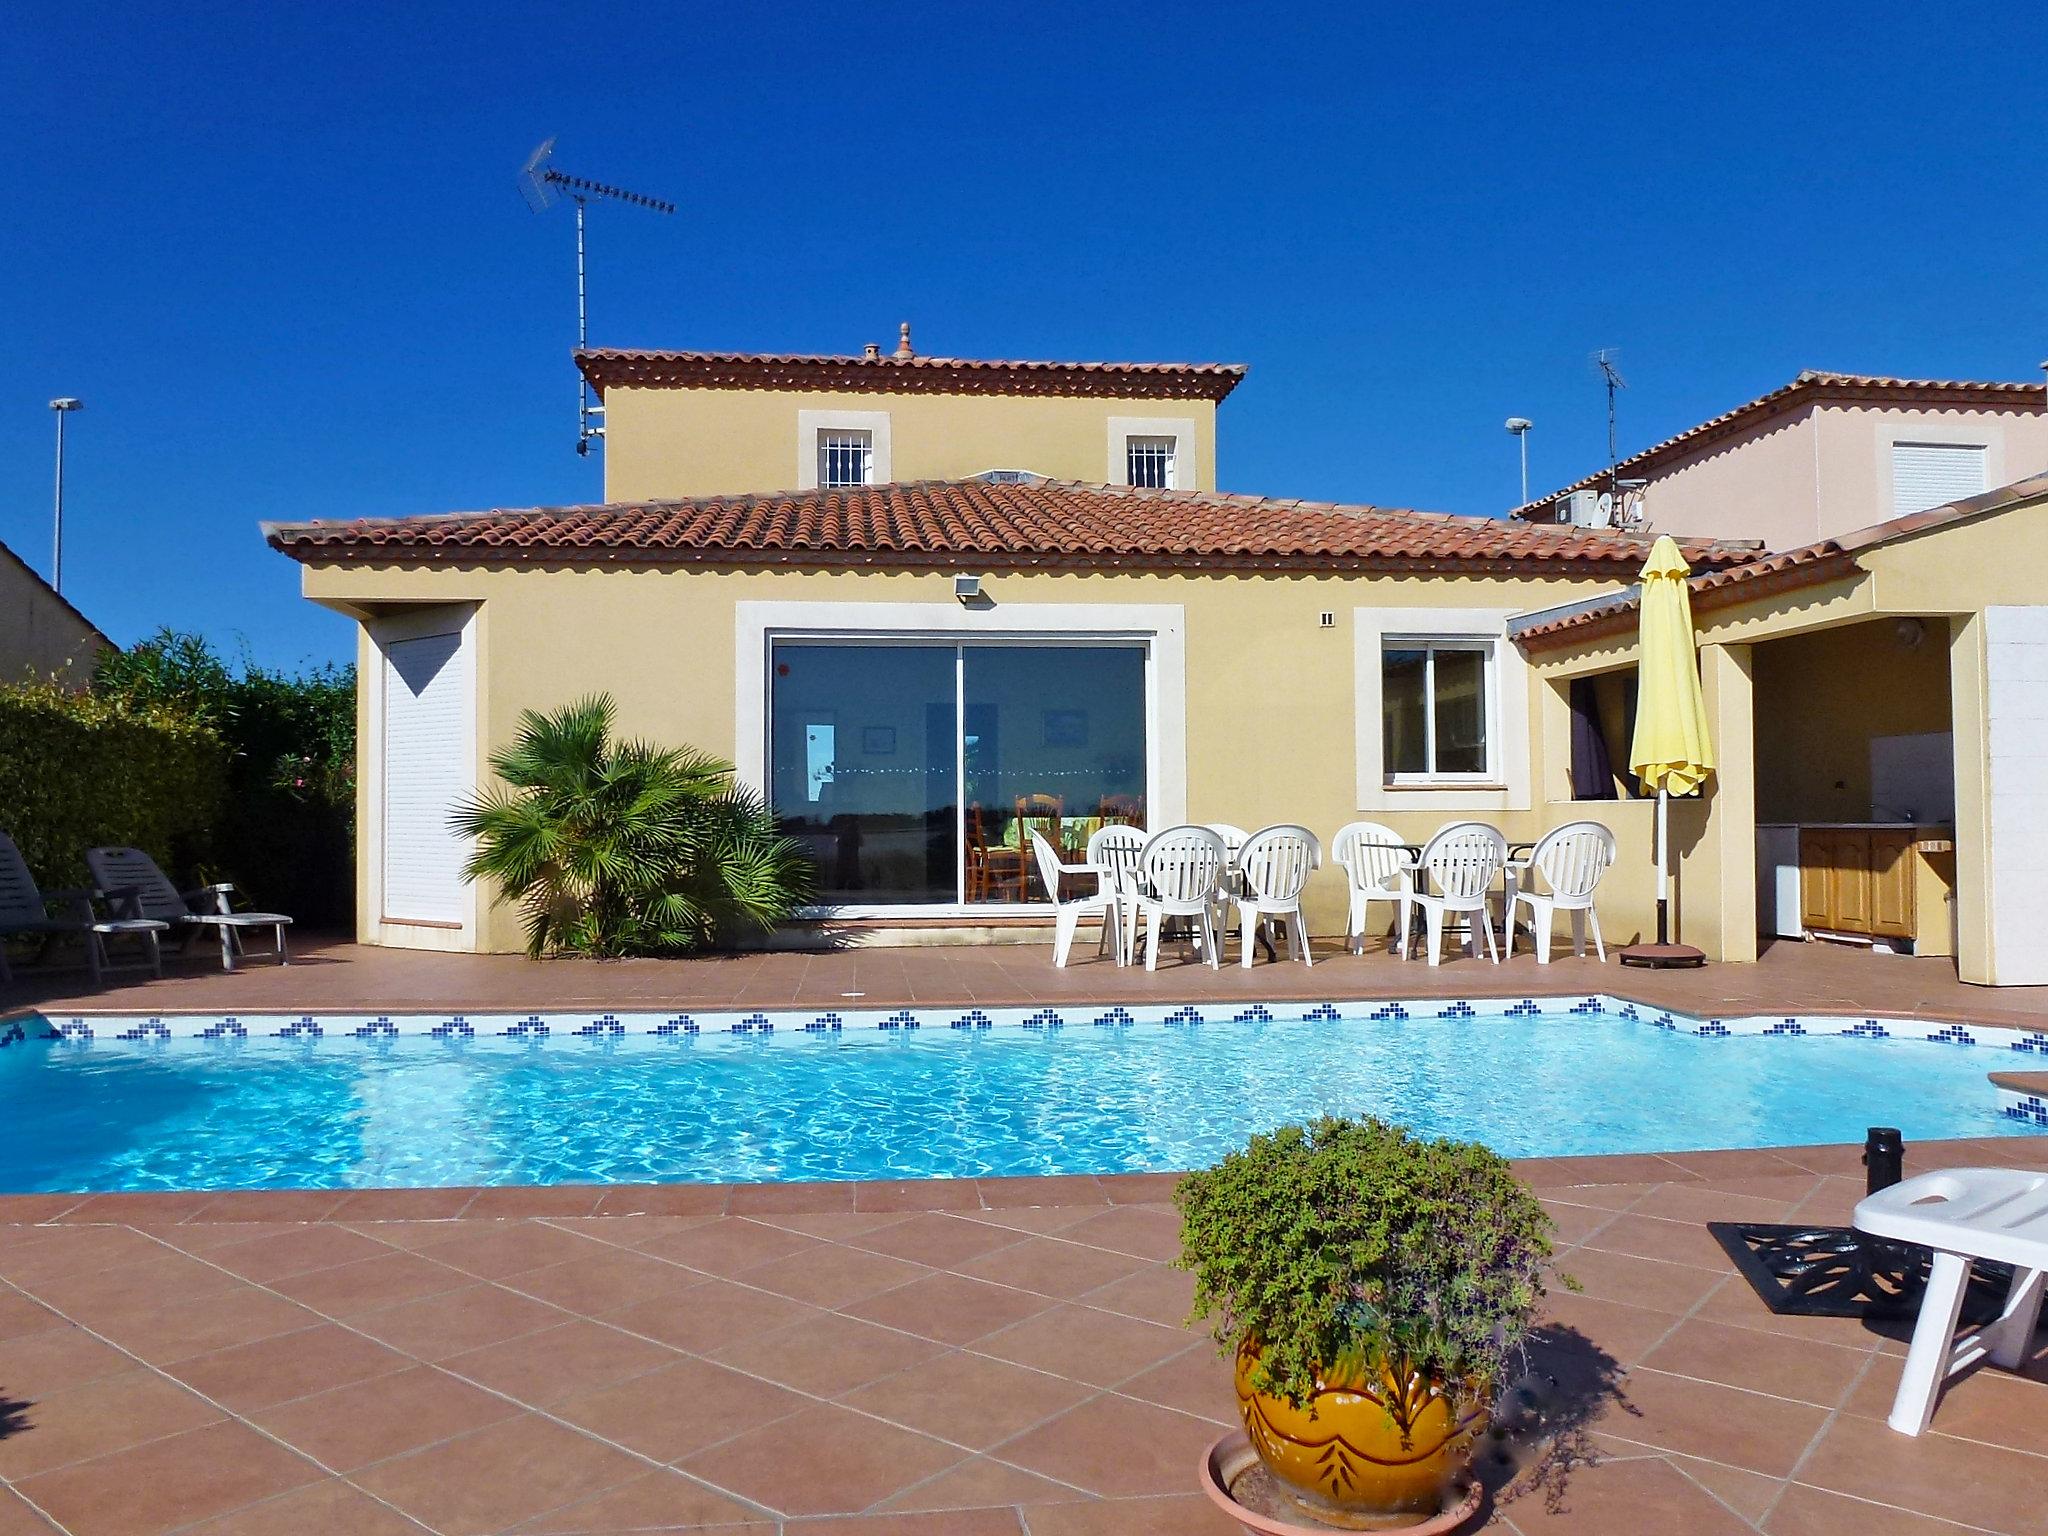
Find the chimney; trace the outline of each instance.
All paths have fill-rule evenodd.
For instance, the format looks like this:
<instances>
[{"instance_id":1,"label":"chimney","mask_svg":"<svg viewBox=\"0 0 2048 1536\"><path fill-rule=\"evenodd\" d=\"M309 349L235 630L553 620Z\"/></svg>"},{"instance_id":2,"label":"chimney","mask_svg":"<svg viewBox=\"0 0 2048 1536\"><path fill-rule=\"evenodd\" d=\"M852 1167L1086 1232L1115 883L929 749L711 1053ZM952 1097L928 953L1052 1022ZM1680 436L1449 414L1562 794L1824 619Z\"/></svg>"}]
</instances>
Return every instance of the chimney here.
<instances>
[{"instance_id":1,"label":"chimney","mask_svg":"<svg viewBox=\"0 0 2048 1536\"><path fill-rule=\"evenodd\" d=\"M906 361L916 357L911 341L911 323L906 321L901 323L899 342L894 354L897 360Z\"/></svg>"},{"instance_id":2,"label":"chimney","mask_svg":"<svg viewBox=\"0 0 2048 1536\"><path fill-rule=\"evenodd\" d=\"M864 357L868 360L876 360L880 356L878 343L871 342L864 344Z\"/></svg>"}]
</instances>

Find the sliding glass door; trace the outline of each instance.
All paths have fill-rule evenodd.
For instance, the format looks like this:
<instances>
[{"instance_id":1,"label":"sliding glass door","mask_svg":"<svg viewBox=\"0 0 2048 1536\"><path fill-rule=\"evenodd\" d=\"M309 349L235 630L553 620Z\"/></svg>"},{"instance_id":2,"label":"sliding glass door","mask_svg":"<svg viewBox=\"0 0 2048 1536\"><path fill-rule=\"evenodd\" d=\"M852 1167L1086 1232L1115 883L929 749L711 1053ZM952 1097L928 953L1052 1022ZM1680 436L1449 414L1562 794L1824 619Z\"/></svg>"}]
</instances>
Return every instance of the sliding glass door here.
<instances>
[{"instance_id":1,"label":"sliding glass door","mask_svg":"<svg viewBox=\"0 0 2048 1536\"><path fill-rule=\"evenodd\" d=\"M788 829L803 840L819 866L819 898L828 903L885 906L1009 904L1044 900L1029 834L1043 835L1070 862L1082 856L1088 834L1107 820L1145 824L1147 651L1141 643L1021 641L939 645L918 641L776 639L772 642L769 771L771 801Z\"/></svg>"}]
</instances>

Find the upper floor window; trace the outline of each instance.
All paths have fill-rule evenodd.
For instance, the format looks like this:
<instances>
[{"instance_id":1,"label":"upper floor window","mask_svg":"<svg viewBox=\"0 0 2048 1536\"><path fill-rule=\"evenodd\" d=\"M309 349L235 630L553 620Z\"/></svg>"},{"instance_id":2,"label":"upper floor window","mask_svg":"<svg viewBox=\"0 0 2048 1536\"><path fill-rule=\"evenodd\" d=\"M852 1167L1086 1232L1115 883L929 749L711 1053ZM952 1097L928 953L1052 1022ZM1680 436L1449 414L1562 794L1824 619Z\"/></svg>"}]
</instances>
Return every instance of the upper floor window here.
<instances>
[{"instance_id":1,"label":"upper floor window","mask_svg":"<svg viewBox=\"0 0 2048 1536\"><path fill-rule=\"evenodd\" d=\"M827 488L861 486L873 483L873 435L869 430L825 429L818 433L818 486Z\"/></svg>"},{"instance_id":2,"label":"upper floor window","mask_svg":"<svg viewBox=\"0 0 2048 1536\"><path fill-rule=\"evenodd\" d=\"M1383 770L1389 781L1483 780L1491 776L1491 702L1495 647L1483 639L1421 639L1388 637L1382 642L1382 714Z\"/></svg>"},{"instance_id":3,"label":"upper floor window","mask_svg":"<svg viewBox=\"0 0 2048 1536\"><path fill-rule=\"evenodd\" d=\"M1905 516L1978 494L1987 489L1986 450L1984 444L1936 443L1897 441L1892 444L1893 516Z\"/></svg>"},{"instance_id":4,"label":"upper floor window","mask_svg":"<svg viewBox=\"0 0 2048 1536\"><path fill-rule=\"evenodd\" d=\"M1170 436L1131 436L1126 439L1126 482L1133 487L1171 489L1176 487L1177 438Z\"/></svg>"}]
</instances>

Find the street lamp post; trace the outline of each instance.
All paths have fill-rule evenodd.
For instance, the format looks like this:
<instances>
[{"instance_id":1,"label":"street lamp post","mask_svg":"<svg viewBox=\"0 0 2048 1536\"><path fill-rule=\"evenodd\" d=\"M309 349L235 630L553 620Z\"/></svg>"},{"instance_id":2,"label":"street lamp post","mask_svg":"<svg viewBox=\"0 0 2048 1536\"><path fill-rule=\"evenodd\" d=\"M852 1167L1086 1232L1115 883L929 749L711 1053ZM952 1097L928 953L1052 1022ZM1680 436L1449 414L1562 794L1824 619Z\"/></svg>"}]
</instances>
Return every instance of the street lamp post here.
<instances>
[{"instance_id":1,"label":"street lamp post","mask_svg":"<svg viewBox=\"0 0 2048 1536\"><path fill-rule=\"evenodd\" d=\"M65 421L67 414L82 409L83 401L72 397L61 397L50 401L50 407L56 416L56 438L52 589L61 594L65 453Z\"/></svg>"},{"instance_id":2,"label":"street lamp post","mask_svg":"<svg viewBox=\"0 0 2048 1536\"><path fill-rule=\"evenodd\" d=\"M1528 481L1527 437L1533 423L1526 418L1510 417L1505 424L1505 429L1517 438L1520 451L1521 499L1519 505L1526 506L1529 498Z\"/></svg>"}]
</instances>

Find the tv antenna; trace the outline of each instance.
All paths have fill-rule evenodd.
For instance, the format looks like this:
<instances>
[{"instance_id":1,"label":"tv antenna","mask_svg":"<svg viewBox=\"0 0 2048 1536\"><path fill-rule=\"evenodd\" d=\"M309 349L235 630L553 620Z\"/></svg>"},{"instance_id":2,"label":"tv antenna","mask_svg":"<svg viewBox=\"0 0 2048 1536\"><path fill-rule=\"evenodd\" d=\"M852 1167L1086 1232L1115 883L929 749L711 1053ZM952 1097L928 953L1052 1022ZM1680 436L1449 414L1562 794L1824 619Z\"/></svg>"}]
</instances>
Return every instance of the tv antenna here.
<instances>
[{"instance_id":1,"label":"tv antenna","mask_svg":"<svg viewBox=\"0 0 2048 1536\"><path fill-rule=\"evenodd\" d=\"M590 200L615 200L662 214L674 214L675 204L622 188L565 173L551 164L555 141L552 136L538 146L521 169L518 179L519 190L533 213L544 213L564 194L574 202L575 211L577 312L577 350L587 347L586 206ZM591 440L605 435L600 419L604 411L579 368L578 431L577 454L588 456Z\"/></svg>"},{"instance_id":2,"label":"tv antenna","mask_svg":"<svg viewBox=\"0 0 2048 1536\"><path fill-rule=\"evenodd\" d=\"M1620 348L1604 347L1594 352L1591 361L1603 378L1607 402L1608 444L1610 460L1610 496L1617 496L1618 461L1616 400L1619 391L1628 386L1617 367Z\"/></svg>"}]
</instances>

